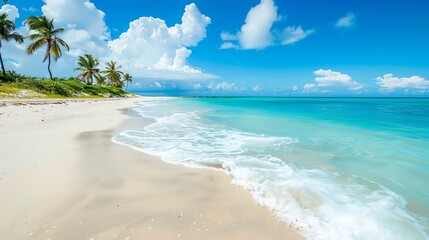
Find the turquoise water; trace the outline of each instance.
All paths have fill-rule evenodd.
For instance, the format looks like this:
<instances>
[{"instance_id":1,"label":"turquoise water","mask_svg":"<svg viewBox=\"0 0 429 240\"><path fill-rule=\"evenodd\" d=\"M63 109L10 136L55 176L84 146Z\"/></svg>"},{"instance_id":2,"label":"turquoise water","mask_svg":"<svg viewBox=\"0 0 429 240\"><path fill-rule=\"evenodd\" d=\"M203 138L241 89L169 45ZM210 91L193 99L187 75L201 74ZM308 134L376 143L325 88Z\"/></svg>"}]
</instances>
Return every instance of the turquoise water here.
<instances>
[{"instance_id":1,"label":"turquoise water","mask_svg":"<svg viewBox=\"0 0 429 240\"><path fill-rule=\"evenodd\" d=\"M157 98L144 100L135 109L143 119L141 128L127 130L114 137L113 141L147 153L158 155L167 162L195 167L208 167L219 166L233 178L233 183L248 189L257 202L272 209L279 218L299 228L308 239L429 239L429 99L418 98Z\"/></svg>"}]
</instances>

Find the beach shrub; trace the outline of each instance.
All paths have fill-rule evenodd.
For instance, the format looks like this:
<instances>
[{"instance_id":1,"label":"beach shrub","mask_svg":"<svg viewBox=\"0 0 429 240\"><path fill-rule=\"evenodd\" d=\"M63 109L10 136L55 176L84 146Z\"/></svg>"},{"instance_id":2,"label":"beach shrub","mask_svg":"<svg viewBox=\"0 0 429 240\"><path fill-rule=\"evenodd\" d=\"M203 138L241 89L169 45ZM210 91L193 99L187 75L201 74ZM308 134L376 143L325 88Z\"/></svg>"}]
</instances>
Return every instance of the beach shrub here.
<instances>
[{"instance_id":1,"label":"beach shrub","mask_svg":"<svg viewBox=\"0 0 429 240\"><path fill-rule=\"evenodd\" d=\"M16 82L12 85L14 85L19 88L32 90L36 92L48 95L55 95L59 96L70 97L74 96L74 92L73 89L59 81L51 80L43 80L25 79L25 80L17 82Z\"/></svg>"},{"instance_id":2,"label":"beach shrub","mask_svg":"<svg viewBox=\"0 0 429 240\"><path fill-rule=\"evenodd\" d=\"M20 89L12 86L6 85L0 85L0 92L9 94L13 94L18 92L19 90Z\"/></svg>"},{"instance_id":3,"label":"beach shrub","mask_svg":"<svg viewBox=\"0 0 429 240\"><path fill-rule=\"evenodd\" d=\"M6 83L9 82L14 82L15 80L13 77L6 75L7 76L1 75L0 76L0 82Z\"/></svg>"},{"instance_id":4,"label":"beach shrub","mask_svg":"<svg viewBox=\"0 0 429 240\"><path fill-rule=\"evenodd\" d=\"M59 81L64 84L74 91L75 93L79 93L84 91L85 89L85 85L78 81L74 79L68 79L70 80L65 80Z\"/></svg>"},{"instance_id":5,"label":"beach shrub","mask_svg":"<svg viewBox=\"0 0 429 240\"><path fill-rule=\"evenodd\" d=\"M70 78L66 79L58 78L54 80L43 79L39 79L32 77L19 76L15 76L14 81L4 82L1 85L0 92L7 93L11 93L12 89L15 92L21 90L30 90L47 96L48 97L122 97L128 93L122 90L122 89L110 86L88 85L79 81L74 78Z\"/></svg>"}]
</instances>

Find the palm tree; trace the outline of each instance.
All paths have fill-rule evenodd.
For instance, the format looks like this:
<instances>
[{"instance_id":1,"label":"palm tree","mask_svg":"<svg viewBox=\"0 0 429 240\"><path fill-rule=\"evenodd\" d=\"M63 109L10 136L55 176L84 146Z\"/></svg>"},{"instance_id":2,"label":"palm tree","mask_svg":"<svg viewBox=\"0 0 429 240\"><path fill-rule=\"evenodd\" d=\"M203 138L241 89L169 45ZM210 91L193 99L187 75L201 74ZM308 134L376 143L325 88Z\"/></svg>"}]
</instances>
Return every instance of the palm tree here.
<instances>
[{"instance_id":1,"label":"palm tree","mask_svg":"<svg viewBox=\"0 0 429 240\"><path fill-rule=\"evenodd\" d=\"M124 90L127 90L129 82L130 83L132 83L133 78L130 74L126 73L123 75L123 82L126 82L126 89Z\"/></svg>"},{"instance_id":2,"label":"palm tree","mask_svg":"<svg viewBox=\"0 0 429 240\"><path fill-rule=\"evenodd\" d=\"M94 78L96 79L100 72L100 69L98 69L99 63L98 59L94 58L93 56L89 54L85 54L85 55L79 57L77 64L79 67L74 70L79 70L83 72L77 77L80 80L86 80L87 85L88 84L92 84L94 82Z\"/></svg>"},{"instance_id":3,"label":"palm tree","mask_svg":"<svg viewBox=\"0 0 429 240\"><path fill-rule=\"evenodd\" d=\"M8 42L13 40L14 41L18 43L23 43L24 39L24 37L14 30L16 29L14 22L6 18L9 16L5 13L1 13L3 14L0 14L0 49L2 46L3 42ZM0 59L3 75L6 76L6 73L1 53L0 51Z\"/></svg>"},{"instance_id":4,"label":"palm tree","mask_svg":"<svg viewBox=\"0 0 429 240\"><path fill-rule=\"evenodd\" d=\"M105 77L100 74L99 74L95 76L97 84L100 85L105 85L106 83L106 81Z\"/></svg>"},{"instance_id":5,"label":"palm tree","mask_svg":"<svg viewBox=\"0 0 429 240\"><path fill-rule=\"evenodd\" d=\"M58 37L58 35L65 31L63 28L54 29L53 19L49 19L45 16L40 16L38 17L32 16L25 21L29 28L30 32L34 32L27 37L30 39L35 41L27 47L28 54L33 54L37 50L41 48L45 45L47 46L43 62L48 61L48 69L51 81L53 79L51 69L50 70L51 62L51 54L56 62L62 55L62 51L60 47L63 46L69 52L69 47L65 41Z\"/></svg>"},{"instance_id":6,"label":"palm tree","mask_svg":"<svg viewBox=\"0 0 429 240\"><path fill-rule=\"evenodd\" d=\"M124 73L118 70L122 68L122 66L117 66L117 63L113 61L111 61L107 63L106 64L105 70L101 71L101 73L103 73L105 78L108 80L110 84L119 87L117 86L121 86L122 82L121 81L121 77L123 74Z\"/></svg>"}]
</instances>

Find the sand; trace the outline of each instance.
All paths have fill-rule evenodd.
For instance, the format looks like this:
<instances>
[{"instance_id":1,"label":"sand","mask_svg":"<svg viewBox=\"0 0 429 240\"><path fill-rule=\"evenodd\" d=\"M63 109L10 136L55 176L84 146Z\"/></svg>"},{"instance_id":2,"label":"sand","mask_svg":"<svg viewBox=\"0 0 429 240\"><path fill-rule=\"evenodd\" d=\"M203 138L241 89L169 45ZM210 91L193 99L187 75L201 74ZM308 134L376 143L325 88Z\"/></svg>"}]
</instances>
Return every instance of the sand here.
<instances>
[{"instance_id":1,"label":"sand","mask_svg":"<svg viewBox=\"0 0 429 240\"><path fill-rule=\"evenodd\" d=\"M277 220L269 210L256 204L249 192L231 183L231 178L222 172L205 169L194 169L165 163L160 159L111 142L111 138L120 131L135 125L139 118L133 117L130 109L135 101L144 99L129 98L98 101L94 100L67 101L59 100L34 100L22 101L0 100L0 134L0 239L95 239L279 239L303 239L295 229Z\"/></svg>"}]
</instances>

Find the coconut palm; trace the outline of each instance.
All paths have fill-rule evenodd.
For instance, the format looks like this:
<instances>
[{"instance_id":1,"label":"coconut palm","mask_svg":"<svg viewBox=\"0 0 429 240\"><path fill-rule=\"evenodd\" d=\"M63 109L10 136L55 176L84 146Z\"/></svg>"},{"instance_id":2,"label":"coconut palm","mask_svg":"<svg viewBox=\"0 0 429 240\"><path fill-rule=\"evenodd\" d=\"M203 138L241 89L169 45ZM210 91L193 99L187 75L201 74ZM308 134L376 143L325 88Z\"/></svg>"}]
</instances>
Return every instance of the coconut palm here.
<instances>
[{"instance_id":1,"label":"coconut palm","mask_svg":"<svg viewBox=\"0 0 429 240\"><path fill-rule=\"evenodd\" d=\"M99 74L95 76L97 84L100 85L104 85L106 84L106 80L104 76L100 74Z\"/></svg>"},{"instance_id":2,"label":"coconut palm","mask_svg":"<svg viewBox=\"0 0 429 240\"><path fill-rule=\"evenodd\" d=\"M98 68L99 64L99 61L91 55L90 54L86 54L84 55L79 57L77 64L78 66L79 67L74 70L79 70L83 72L77 77L77 78L82 81L86 81L87 84L92 84L99 74L100 73L100 69Z\"/></svg>"},{"instance_id":3,"label":"coconut palm","mask_svg":"<svg viewBox=\"0 0 429 240\"><path fill-rule=\"evenodd\" d=\"M63 28L57 28L56 30L53 23L54 19L49 19L45 16L40 16L38 17L32 16L25 21L29 28L31 34L27 37L34 41L27 48L28 54L33 54L37 50L41 48L46 45L47 46L43 62L48 61L48 70L51 80L53 79L51 69L51 55L56 62L62 55L61 46L65 48L69 52L69 46L65 41L58 37L58 35L65 31Z\"/></svg>"},{"instance_id":4,"label":"coconut palm","mask_svg":"<svg viewBox=\"0 0 429 240\"><path fill-rule=\"evenodd\" d=\"M126 82L126 89L124 90L127 90L129 82L130 83L132 83L133 78L130 74L126 73L123 75L123 82Z\"/></svg>"},{"instance_id":5,"label":"coconut palm","mask_svg":"<svg viewBox=\"0 0 429 240\"><path fill-rule=\"evenodd\" d=\"M123 74L124 73L118 70L122 68L122 66L117 66L117 62L111 61L107 63L106 64L105 70L101 71L101 72L104 76L109 82L109 84L117 87L122 86L121 77Z\"/></svg>"},{"instance_id":6,"label":"coconut palm","mask_svg":"<svg viewBox=\"0 0 429 240\"><path fill-rule=\"evenodd\" d=\"M1 49L3 42L15 41L15 42L19 43L23 43L24 39L24 37L14 30L16 29L14 22L8 19L7 20L8 16L6 13L2 13L1 15L0 13L0 49ZM1 53L0 51L0 59L2 70L4 77L6 73Z\"/></svg>"}]
</instances>

